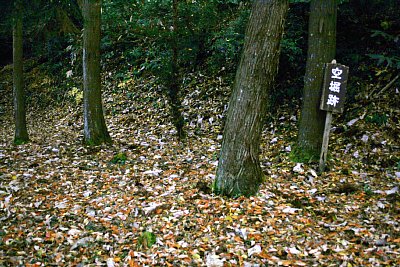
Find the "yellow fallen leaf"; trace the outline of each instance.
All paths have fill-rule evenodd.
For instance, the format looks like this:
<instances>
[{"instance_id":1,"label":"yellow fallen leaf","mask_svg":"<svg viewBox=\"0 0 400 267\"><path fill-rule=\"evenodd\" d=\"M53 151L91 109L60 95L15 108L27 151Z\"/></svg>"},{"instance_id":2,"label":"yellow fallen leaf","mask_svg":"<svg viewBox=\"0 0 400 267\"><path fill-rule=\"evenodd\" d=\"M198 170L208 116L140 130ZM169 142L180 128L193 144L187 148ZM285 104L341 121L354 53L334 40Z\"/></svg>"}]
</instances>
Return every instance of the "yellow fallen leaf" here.
<instances>
[{"instance_id":1,"label":"yellow fallen leaf","mask_svg":"<svg viewBox=\"0 0 400 267\"><path fill-rule=\"evenodd\" d=\"M225 217L225 220L231 222L233 221L232 217L228 215L228 216Z\"/></svg>"},{"instance_id":2,"label":"yellow fallen leaf","mask_svg":"<svg viewBox=\"0 0 400 267\"><path fill-rule=\"evenodd\" d=\"M195 253L193 254L192 255L192 259L197 260L199 260L201 258L199 254Z\"/></svg>"}]
</instances>

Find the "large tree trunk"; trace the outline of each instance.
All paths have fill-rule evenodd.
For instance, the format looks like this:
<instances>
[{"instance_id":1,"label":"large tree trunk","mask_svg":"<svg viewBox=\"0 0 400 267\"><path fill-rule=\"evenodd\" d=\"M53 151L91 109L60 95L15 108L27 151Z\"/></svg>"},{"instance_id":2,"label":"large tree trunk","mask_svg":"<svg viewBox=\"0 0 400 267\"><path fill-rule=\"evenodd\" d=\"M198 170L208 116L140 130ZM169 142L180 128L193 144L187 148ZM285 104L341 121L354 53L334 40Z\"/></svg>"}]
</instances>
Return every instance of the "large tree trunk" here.
<instances>
[{"instance_id":1,"label":"large tree trunk","mask_svg":"<svg viewBox=\"0 0 400 267\"><path fill-rule=\"evenodd\" d=\"M311 0L309 24L308 53L303 93L303 102L299 127L298 141L298 145L295 151L297 158L301 161L319 160L323 136L325 118L326 112L320 110L321 89L323 82L324 63L329 63L334 59L336 47L336 31L337 9L337 0Z\"/></svg>"},{"instance_id":2,"label":"large tree trunk","mask_svg":"<svg viewBox=\"0 0 400 267\"><path fill-rule=\"evenodd\" d=\"M242 195L248 196L256 193L263 179L263 175L259 161L260 141L270 90L273 85L274 78L277 72L280 50L280 41L283 33L284 23L288 8L288 1L278 0L254 0L251 13L246 32L246 37L242 57L237 71L232 94L229 105L223 140L214 189L216 193L234 197Z\"/></svg>"},{"instance_id":3,"label":"large tree trunk","mask_svg":"<svg viewBox=\"0 0 400 267\"><path fill-rule=\"evenodd\" d=\"M13 25L13 80L14 102L15 130L14 144L20 144L28 142L29 140L26 123L26 115L25 96L23 74L23 20L22 5L21 1L15 1L15 17Z\"/></svg>"},{"instance_id":4,"label":"large tree trunk","mask_svg":"<svg viewBox=\"0 0 400 267\"><path fill-rule=\"evenodd\" d=\"M84 28L83 39L83 66L84 100L84 140L87 145L97 145L112 142L105 123L102 105L101 94L100 58L100 35L101 13L101 0L84 0L83 5Z\"/></svg>"}]
</instances>

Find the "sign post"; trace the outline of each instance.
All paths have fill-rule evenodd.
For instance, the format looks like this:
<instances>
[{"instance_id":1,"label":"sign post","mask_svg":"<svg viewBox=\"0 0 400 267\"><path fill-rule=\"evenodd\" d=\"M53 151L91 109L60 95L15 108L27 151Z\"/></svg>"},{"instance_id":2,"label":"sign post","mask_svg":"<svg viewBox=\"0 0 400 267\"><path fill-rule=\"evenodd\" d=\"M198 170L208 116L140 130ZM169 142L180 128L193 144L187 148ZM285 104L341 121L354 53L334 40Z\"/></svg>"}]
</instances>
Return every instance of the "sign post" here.
<instances>
[{"instance_id":1,"label":"sign post","mask_svg":"<svg viewBox=\"0 0 400 267\"><path fill-rule=\"evenodd\" d=\"M345 99L347 82L349 69L348 67L340 64L337 64L335 59L332 62L325 65L325 69L324 82L322 90L322 95L320 105L320 109L327 111L321 151L319 164L319 168L320 172L324 171L326 163L328 149L329 137L331 127L332 119L332 112L343 113Z\"/></svg>"}]
</instances>

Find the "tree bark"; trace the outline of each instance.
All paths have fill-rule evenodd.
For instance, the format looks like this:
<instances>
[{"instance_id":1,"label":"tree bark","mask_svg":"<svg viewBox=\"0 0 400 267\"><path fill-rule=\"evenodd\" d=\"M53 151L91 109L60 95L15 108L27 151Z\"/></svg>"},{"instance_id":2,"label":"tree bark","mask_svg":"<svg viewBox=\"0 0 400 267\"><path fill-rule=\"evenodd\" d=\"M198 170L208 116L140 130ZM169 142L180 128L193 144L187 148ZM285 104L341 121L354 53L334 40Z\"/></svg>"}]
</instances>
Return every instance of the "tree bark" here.
<instances>
[{"instance_id":1,"label":"tree bark","mask_svg":"<svg viewBox=\"0 0 400 267\"><path fill-rule=\"evenodd\" d=\"M308 54L303 92L303 101L299 126L298 139L297 147L295 151L296 157L299 161L318 161L321 149L324 129L324 125L326 112L320 110L321 88L323 83L324 71L324 64L329 63L334 59L336 47L336 31L337 9L337 0L312 0L310 8L308 44Z\"/></svg>"},{"instance_id":2,"label":"tree bark","mask_svg":"<svg viewBox=\"0 0 400 267\"><path fill-rule=\"evenodd\" d=\"M23 68L23 9L21 1L15 1L15 16L13 26L13 81L14 103L15 134L14 139L14 144L20 144L25 143L29 141L26 122L26 112L25 93L24 89Z\"/></svg>"},{"instance_id":3,"label":"tree bark","mask_svg":"<svg viewBox=\"0 0 400 267\"><path fill-rule=\"evenodd\" d=\"M88 145L98 145L104 143L110 143L111 139L106 126L103 111L101 96L100 56L100 36L101 14L101 0L84 0L83 5L84 28L83 35L83 73L84 95L84 142Z\"/></svg>"},{"instance_id":4,"label":"tree bark","mask_svg":"<svg viewBox=\"0 0 400 267\"><path fill-rule=\"evenodd\" d=\"M78 0L76 1L78 5L80 10L83 11L83 0Z\"/></svg>"},{"instance_id":5,"label":"tree bark","mask_svg":"<svg viewBox=\"0 0 400 267\"><path fill-rule=\"evenodd\" d=\"M182 108L180 94L179 72L178 59L178 15L178 0L173 0L172 4L173 18L173 28L171 44L172 53L171 64L171 70L170 77L168 81L166 81L168 89L168 94L170 105L170 112L172 117L173 123L176 129L179 140L183 140L185 138L186 134L184 130L184 119L182 115Z\"/></svg>"},{"instance_id":6,"label":"tree bark","mask_svg":"<svg viewBox=\"0 0 400 267\"><path fill-rule=\"evenodd\" d=\"M228 110L227 118L214 188L215 193L233 197L254 195L258 190L259 186L263 180L263 174L259 162L260 140L270 92L278 68L280 49L280 42L282 35L288 7L288 1L278 0L254 0L251 13L247 28L244 48L239 67L237 71Z\"/></svg>"}]
</instances>

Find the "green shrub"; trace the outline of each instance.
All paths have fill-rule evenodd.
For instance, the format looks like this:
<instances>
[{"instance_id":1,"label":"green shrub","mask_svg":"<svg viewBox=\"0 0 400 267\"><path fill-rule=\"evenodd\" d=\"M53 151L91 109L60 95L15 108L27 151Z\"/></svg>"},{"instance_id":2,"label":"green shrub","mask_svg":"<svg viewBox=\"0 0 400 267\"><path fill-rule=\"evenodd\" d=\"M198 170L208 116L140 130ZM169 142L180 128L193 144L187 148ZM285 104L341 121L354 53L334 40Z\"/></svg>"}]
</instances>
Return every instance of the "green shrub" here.
<instances>
[{"instance_id":1,"label":"green shrub","mask_svg":"<svg viewBox=\"0 0 400 267\"><path fill-rule=\"evenodd\" d=\"M119 164L124 165L127 160L127 156L126 154L121 152L122 153L119 153L115 155L114 156L111 161L111 163L115 164Z\"/></svg>"},{"instance_id":2,"label":"green shrub","mask_svg":"<svg viewBox=\"0 0 400 267\"><path fill-rule=\"evenodd\" d=\"M385 51L380 54L367 54L370 58L376 60L378 65L385 65L385 67L390 68L400 69L400 49L398 45L400 34L391 34L387 32L379 30L373 30L371 35L378 43L385 43ZM380 23L384 30L388 30L390 26L388 22L384 21Z\"/></svg>"},{"instance_id":3,"label":"green shrub","mask_svg":"<svg viewBox=\"0 0 400 267\"><path fill-rule=\"evenodd\" d=\"M375 124L379 126L382 126L386 124L388 120L388 116L385 114L378 113L374 113L374 114L367 116L366 116L365 120L366 122Z\"/></svg>"}]
</instances>

